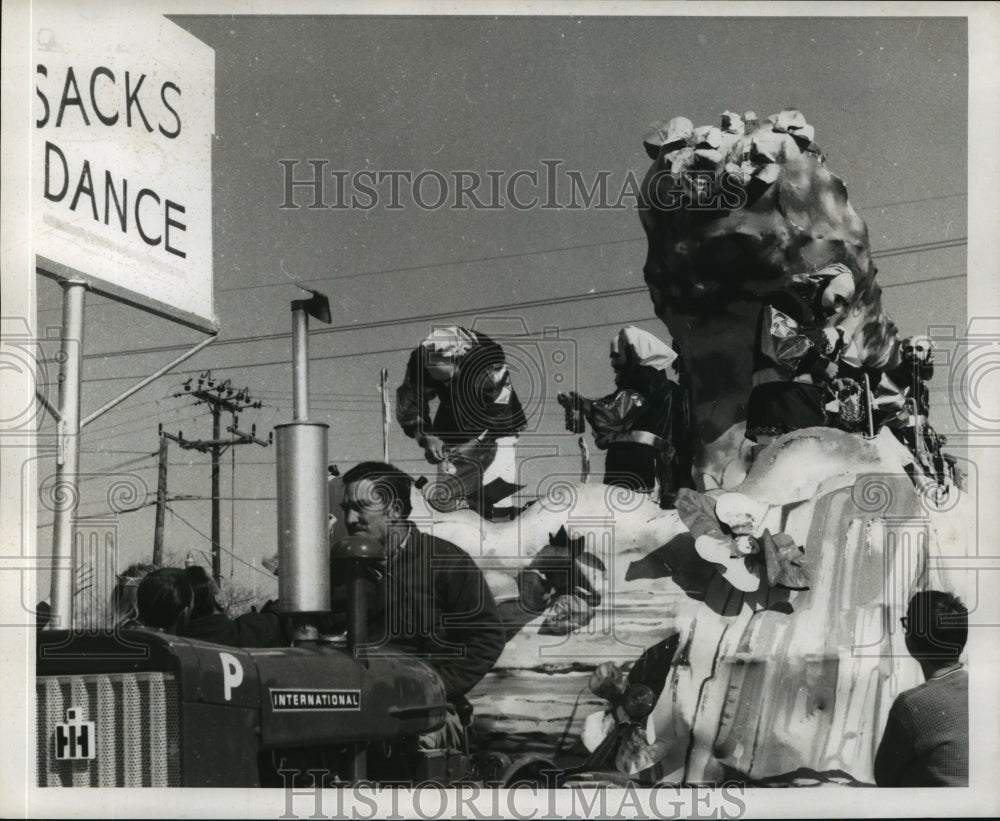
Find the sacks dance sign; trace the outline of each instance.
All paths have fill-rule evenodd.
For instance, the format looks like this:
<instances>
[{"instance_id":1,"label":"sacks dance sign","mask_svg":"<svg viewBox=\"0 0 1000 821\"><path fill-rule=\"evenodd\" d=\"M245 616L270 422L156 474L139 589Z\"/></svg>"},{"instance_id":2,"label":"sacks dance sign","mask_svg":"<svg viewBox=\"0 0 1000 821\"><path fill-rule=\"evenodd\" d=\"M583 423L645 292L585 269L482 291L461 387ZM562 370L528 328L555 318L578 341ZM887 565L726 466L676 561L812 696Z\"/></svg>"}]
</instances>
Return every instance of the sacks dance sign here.
<instances>
[{"instance_id":1,"label":"sacks dance sign","mask_svg":"<svg viewBox=\"0 0 1000 821\"><path fill-rule=\"evenodd\" d=\"M98 14L68 3L39 3L34 25L35 100L31 155L33 166L34 247L39 272L59 279L80 278L97 291L203 330L215 331L212 283L211 141L214 129L214 51L161 15L126 5L109 4Z\"/></svg>"}]
</instances>

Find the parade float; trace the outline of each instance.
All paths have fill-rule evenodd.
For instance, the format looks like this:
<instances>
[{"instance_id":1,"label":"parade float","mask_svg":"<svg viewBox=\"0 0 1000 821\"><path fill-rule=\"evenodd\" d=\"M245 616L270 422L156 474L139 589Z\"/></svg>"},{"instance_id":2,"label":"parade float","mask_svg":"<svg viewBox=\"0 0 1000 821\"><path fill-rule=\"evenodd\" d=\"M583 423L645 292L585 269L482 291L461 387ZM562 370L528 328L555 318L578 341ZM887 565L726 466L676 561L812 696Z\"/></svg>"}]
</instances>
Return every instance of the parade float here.
<instances>
[{"instance_id":1,"label":"parade float","mask_svg":"<svg viewBox=\"0 0 1000 821\"><path fill-rule=\"evenodd\" d=\"M859 432L810 427L781 436L751 459L744 427L755 327L763 295L834 263L846 265L854 279L854 295L846 309L847 357L861 368L888 370L900 363L898 331L883 304L865 224L849 203L845 184L828 168L812 127L798 110L784 110L764 121L726 111L719 126L696 127L683 116L654 124L643 143L653 162L644 181L641 218L649 243L644 272L654 308L683 354L697 428L696 491L686 491L673 511L622 488L556 481L513 523L485 523L466 511L446 517L423 510L434 531L476 555L519 628L491 675L473 692L478 730L505 750L535 753L510 772L567 783L590 778L646 783L871 784L874 755L894 696L923 680L906 652L898 622L912 593L928 587L964 591L962 579L945 577L946 555L963 555L970 504L941 453L927 455L928 427L905 394L882 421L919 426L911 440L873 422L880 385L866 385L868 424Z\"/></svg>"},{"instance_id":2,"label":"parade float","mask_svg":"<svg viewBox=\"0 0 1000 821\"><path fill-rule=\"evenodd\" d=\"M887 427L856 432L813 426L779 437L750 459L742 429L755 320L763 294L831 263L846 264L854 278L854 301L847 307L850 353L861 366L891 368L897 357L896 330L881 302L864 223L849 205L844 184L829 171L802 114L784 111L760 123L727 112L721 127L695 127L683 117L655 125L644 142L653 164L644 184L641 216L650 244L644 271L655 309L680 347L690 385L697 430L696 488L681 491L672 510L628 489L549 476L511 521L489 521L470 510L438 513L414 490L416 525L466 549L480 565L500 606L509 641L494 670L471 691L462 747L418 751L415 740L445 720L444 687L432 668L419 659L354 655L364 641L363 600L355 599L347 635L324 634L331 574L342 574L361 595L366 565L386 560L365 543L342 539L327 515L338 509L339 480L328 475L326 426L308 419L308 315L329 322L329 308L321 294L292 303L295 415L276 430L280 609L295 625L294 647L239 649L141 629L93 635L51 629L38 635L38 784L45 786L287 786L290 772L298 785L341 786L358 782L566 786L574 784L871 784L874 755L892 700L922 677L896 626L913 591L934 586L967 595L960 580L946 578L943 557L964 555L972 501L931 462L926 463Z\"/></svg>"}]
</instances>

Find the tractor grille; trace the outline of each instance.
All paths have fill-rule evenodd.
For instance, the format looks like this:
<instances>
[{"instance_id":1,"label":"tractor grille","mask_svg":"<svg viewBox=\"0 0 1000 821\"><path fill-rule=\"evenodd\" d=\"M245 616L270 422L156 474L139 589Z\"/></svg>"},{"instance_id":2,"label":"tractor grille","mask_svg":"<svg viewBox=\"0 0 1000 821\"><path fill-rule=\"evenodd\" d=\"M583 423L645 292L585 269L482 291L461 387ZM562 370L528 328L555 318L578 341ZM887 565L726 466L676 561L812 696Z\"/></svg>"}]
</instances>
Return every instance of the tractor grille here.
<instances>
[{"instance_id":1,"label":"tractor grille","mask_svg":"<svg viewBox=\"0 0 1000 821\"><path fill-rule=\"evenodd\" d=\"M151 672L69 676L39 676L36 680L37 710L37 769L39 786L108 787L157 787L180 786L180 740L177 683L171 674ZM57 725L67 722L67 710L75 710L76 720L93 722L93 736L86 741L94 745L95 757L88 760L57 760Z\"/></svg>"}]
</instances>

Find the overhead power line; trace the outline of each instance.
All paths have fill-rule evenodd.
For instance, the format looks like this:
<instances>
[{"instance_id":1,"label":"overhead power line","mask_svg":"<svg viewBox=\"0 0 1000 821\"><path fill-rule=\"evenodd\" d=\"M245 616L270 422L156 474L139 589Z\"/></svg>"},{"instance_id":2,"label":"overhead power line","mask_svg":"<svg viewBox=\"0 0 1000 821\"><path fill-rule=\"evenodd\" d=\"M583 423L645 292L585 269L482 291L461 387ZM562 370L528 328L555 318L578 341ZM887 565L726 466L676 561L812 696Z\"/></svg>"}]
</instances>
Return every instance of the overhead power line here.
<instances>
[{"instance_id":1,"label":"overhead power line","mask_svg":"<svg viewBox=\"0 0 1000 821\"><path fill-rule=\"evenodd\" d=\"M904 246L879 252L873 252L872 257L878 259L920 252L934 251L967 245L968 237L961 237L956 238L934 242L921 243L910 246Z\"/></svg>"},{"instance_id":2,"label":"overhead power line","mask_svg":"<svg viewBox=\"0 0 1000 821\"><path fill-rule=\"evenodd\" d=\"M249 502L272 501L277 501L277 496L222 496L216 497L221 501L240 501ZM168 498L168 502L191 501L203 501L210 500L214 497L208 496L185 495L181 496ZM262 465L268 463L258 463Z\"/></svg>"},{"instance_id":3,"label":"overhead power line","mask_svg":"<svg viewBox=\"0 0 1000 821\"><path fill-rule=\"evenodd\" d=\"M377 349L367 349L362 351L324 355L310 355L310 362L327 361L380 355L384 354L408 352L412 350L412 344L407 346ZM646 315L638 317L559 328L560 333L567 333L575 331L617 326L657 320L655 316ZM224 367L231 368L247 367L258 368L275 366L288 367L288 359L268 361L258 361L242 364L230 364ZM94 383L139 378L139 376L97 377L86 381ZM920 282L934 282L946 279L962 278L965 274L923 280ZM196 370L183 371L179 373L196 373L200 371ZM891 284L882 286L883 288L895 287ZM288 406L292 404L289 399ZM898 283L904 285L910 283Z\"/></svg>"},{"instance_id":4,"label":"overhead power line","mask_svg":"<svg viewBox=\"0 0 1000 821\"><path fill-rule=\"evenodd\" d=\"M932 283L954 279L966 278L966 273L933 277L905 282L891 283L880 283L882 289L897 287L902 287L912 285Z\"/></svg>"},{"instance_id":5,"label":"overhead power line","mask_svg":"<svg viewBox=\"0 0 1000 821\"><path fill-rule=\"evenodd\" d=\"M613 298L648 293L647 285L616 289L492 305L456 309L416 316L321 327L310 332L316 336L334 333L392 327L451 319L457 316L491 314L586 301ZM947 240L933 241L894 248L872 253L872 258L878 258L955 247L967 243L967 236ZM84 355L85 359L105 358L167 352L187 349L187 345L168 345L139 349L129 349ZM290 332L269 333L219 340L213 343L214 348L230 345L290 339ZM924 282L941 280L966 275L960 274L919 281ZM194 371L174 371L175 375ZM919 284L915 282L899 284Z\"/></svg>"},{"instance_id":6,"label":"overhead power line","mask_svg":"<svg viewBox=\"0 0 1000 821\"><path fill-rule=\"evenodd\" d=\"M540 256L594 248L639 242L645 239L645 235L637 235L629 238L571 245L520 252L484 256L480 257L396 267L336 276L303 280L296 280L306 284L317 284L377 276L433 270L449 267L456 267L535 256ZM852 203L856 211L865 211L949 199L967 197L967 192L954 193L886 203L879 203L868 205ZM288 286L288 279L251 285L242 285L216 289L217 294ZM113 299L96 303L92 308L114 303ZM39 314L61 310L57 307L38 312Z\"/></svg>"},{"instance_id":7,"label":"overhead power line","mask_svg":"<svg viewBox=\"0 0 1000 821\"><path fill-rule=\"evenodd\" d=\"M310 331L311 336L360 330L376 329L444 320L463 315L500 313L554 305L644 293L649 292L645 285L589 293L547 298L495 305L479 306L407 317L316 328ZM262 334L216 341L213 345L216 349L221 346L254 342L290 339L290 332L278 332L271 334ZM107 352L89 355L93 358L104 358L120 356L129 356L141 353L158 353L187 348L183 345Z\"/></svg>"},{"instance_id":8,"label":"overhead power line","mask_svg":"<svg viewBox=\"0 0 1000 821\"><path fill-rule=\"evenodd\" d=\"M220 546L222 551L230 555L231 558L269 578L273 578L273 574L264 570L245 560L228 549ZM206 534L193 525L185 518L168 505L166 509L174 516L207 541L211 543L212 539Z\"/></svg>"},{"instance_id":9,"label":"overhead power line","mask_svg":"<svg viewBox=\"0 0 1000 821\"><path fill-rule=\"evenodd\" d=\"M448 267L453 267L560 253L577 250L587 250L593 248L640 242L646 239L645 234L623 239L611 240L504 254L491 255L475 258L382 269L376 271L362 272L302 281L306 283L330 283L353 279L401 273L409 273ZM856 211L871 210L967 196L965 192L872 205L853 205ZM256 289L280 287L288 284L287 280L219 289L219 293Z\"/></svg>"},{"instance_id":10,"label":"overhead power line","mask_svg":"<svg viewBox=\"0 0 1000 821\"><path fill-rule=\"evenodd\" d=\"M117 424L110 424L96 427L88 432L88 442L93 442L116 438L124 433L138 432L150 426L154 419L159 419L160 415L153 416L149 412L132 418L127 419ZM195 412L182 415L178 412L169 423L177 425L202 418L203 414ZM98 434L108 434L103 436Z\"/></svg>"}]
</instances>

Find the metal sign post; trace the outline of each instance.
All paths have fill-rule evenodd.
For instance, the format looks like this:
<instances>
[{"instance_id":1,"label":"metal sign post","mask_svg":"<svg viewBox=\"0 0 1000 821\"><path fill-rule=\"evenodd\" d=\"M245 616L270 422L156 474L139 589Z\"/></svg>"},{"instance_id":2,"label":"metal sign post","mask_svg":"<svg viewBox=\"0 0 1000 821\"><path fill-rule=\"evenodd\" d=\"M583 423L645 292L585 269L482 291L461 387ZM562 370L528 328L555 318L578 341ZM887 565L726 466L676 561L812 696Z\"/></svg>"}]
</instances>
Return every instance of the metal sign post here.
<instances>
[{"instance_id":1,"label":"metal sign post","mask_svg":"<svg viewBox=\"0 0 1000 821\"><path fill-rule=\"evenodd\" d=\"M53 571L50 596L51 616L48 627L69 629L72 625L74 571L61 573L58 568L72 567L73 537L72 521L78 497L79 447L84 303L86 283L79 280L64 281L62 332L60 355L59 400L57 423L57 451L56 480L52 495L55 502L52 555Z\"/></svg>"},{"instance_id":2,"label":"metal sign post","mask_svg":"<svg viewBox=\"0 0 1000 821\"><path fill-rule=\"evenodd\" d=\"M61 339L58 408L52 408L40 392L38 398L55 419L57 426L56 478L53 493L55 504L53 527L52 574L50 596L51 618L47 625L49 629L70 629L73 623L73 566L73 521L78 498L79 442L82 429L111 409L197 353L217 338L217 334L213 334L81 420L82 390L82 370L85 293L90 284L82 279L69 279L59 281L64 289L62 335Z\"/></svg>"}]
</instances>

